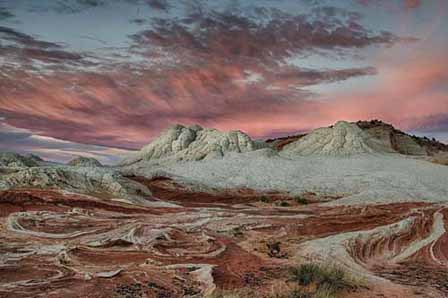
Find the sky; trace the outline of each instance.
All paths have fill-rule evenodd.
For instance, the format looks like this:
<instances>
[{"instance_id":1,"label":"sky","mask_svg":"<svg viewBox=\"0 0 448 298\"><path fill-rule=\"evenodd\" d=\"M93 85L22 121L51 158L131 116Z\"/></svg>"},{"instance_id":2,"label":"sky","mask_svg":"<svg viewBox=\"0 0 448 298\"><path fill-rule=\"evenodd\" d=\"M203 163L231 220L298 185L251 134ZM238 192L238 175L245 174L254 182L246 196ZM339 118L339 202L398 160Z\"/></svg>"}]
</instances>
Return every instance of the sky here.
<instances>
[{"instance_id":1,"label":"sky","mask_svg":"<svg viewBox=\"0 0 448 298\"><path fill-rule=\"evenodd\" d=\"M162 130L177 123L188 125L193 124L225 130L242 130L254 138L265 138L288 135L330 125L339 120L357 120L380 119L410 133L431 136L448 143L448 1L444 0L255 0L0 0L0 150L33 153L52 160L65 161L79 155L94 157L106 163L114 163L124 155L143 146L159 135Z\"/></svg>"}]
</instances>

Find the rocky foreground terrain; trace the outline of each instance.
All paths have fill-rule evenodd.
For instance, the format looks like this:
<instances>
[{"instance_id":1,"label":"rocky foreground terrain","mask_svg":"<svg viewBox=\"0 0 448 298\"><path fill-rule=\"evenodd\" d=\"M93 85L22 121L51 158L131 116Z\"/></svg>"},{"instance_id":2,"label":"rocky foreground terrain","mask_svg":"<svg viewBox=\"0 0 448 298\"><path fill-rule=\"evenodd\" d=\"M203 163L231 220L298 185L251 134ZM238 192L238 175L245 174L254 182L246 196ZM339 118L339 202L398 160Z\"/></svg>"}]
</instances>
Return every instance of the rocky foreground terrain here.
<instances>
[{"instance_id":1,"label":"rocky foreground terrain","mask_svg":"<svg viewBox=\"0 0 448 298\"><path fill-rule=\"evenodd\" d=\"M379 121L353 123L343 122L305 134L263 142L253 140L242 132L223 133L216 130L177 125L167 130L156 140L117 166L104 166L92 159L78 158L66 165L45 162L37 157L6 153L0 155L0 297L264 297L268 298L327 297L448 297L448 166L444 166L447 146L434 140L409 136Z\"/></svg>"}]
</instances>

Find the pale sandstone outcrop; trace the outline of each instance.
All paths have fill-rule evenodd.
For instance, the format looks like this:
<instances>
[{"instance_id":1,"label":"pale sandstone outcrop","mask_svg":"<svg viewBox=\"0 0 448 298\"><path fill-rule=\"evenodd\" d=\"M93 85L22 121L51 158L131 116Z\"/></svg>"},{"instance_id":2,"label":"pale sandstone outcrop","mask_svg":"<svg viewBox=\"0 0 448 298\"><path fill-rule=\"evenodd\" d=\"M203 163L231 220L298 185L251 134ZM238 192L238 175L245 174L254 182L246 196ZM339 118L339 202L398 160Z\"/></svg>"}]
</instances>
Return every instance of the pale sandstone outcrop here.
<instances>
[{"instance_id":1,"label":"pale sandstone outcrop","mask_svg":"<svg viewBox=\"0 0 448 298\"><path fill-rule=\"evenodd\" d=\"M339 121L334 126L326 128L320 128L313 131L309 134L302 138L283 147L283 151L285 154L305 156L317 155L318 156L348 156L356 154L391 153L395 151L393 150L357 126L356 124L343 121Z\"/></svg>"},{"instance_id":2,"label":"pale sandstone outcrop","mask_svg":"<svg viewBox=\"0 0 448 298\"><path fill-rule=\"evenodd\" d=\"M101 167L103 166L99 161L94 158L90 158L80 156L72 160L68 163L69 166L82 167Z\"/></svg>"},{"instance_id":3,"label":"pale sandstone outcrop","mask_svg":"<svg viewBox=\"0 0 448 298\"><path fill-rule=\"evenodd\" d=\"M122 200L130 203L134 203L140 205L146 203L142 196L151 197L151 193L147 187L141 184L126 178L116 172L98 168L79 168L55 166L53 167L38 167L22 169L11 174L0 176L0 190L5 190L17 188L39 188L43 189L54 188L77 193L88 194L102 194L107 195L114 199Z\"/></svg>"},{"instance_id":4,"label":"pale sandstone outcrop","mask_svg":"<svg viewBox=\"0 0 448 298\"><path fill-rule=\"evenodd\" d=\"M191 126L175 125L164 132L156 139L133 156L124 160L122 164L127 165L142 161L146 161L168 159L178 161L193 161L223 157L226 153L231 152L241 153L255 150L258 146L249 136L240 131L222 132L215 129L209 129L198 126Z\"/></svg>"},{"instance_id":5,"label":"pale sandstone outcrop","mask_svg":"<svg viewBox=\"0 0 448 298\"><path fill-rule=\"evenodd\" d=\"M24 156L16 153L8 152L0 152L0 167L8 167L19 168L34 167L39 166L38 162L35 160L33 156Z\"/></svg>"}]
</instances>

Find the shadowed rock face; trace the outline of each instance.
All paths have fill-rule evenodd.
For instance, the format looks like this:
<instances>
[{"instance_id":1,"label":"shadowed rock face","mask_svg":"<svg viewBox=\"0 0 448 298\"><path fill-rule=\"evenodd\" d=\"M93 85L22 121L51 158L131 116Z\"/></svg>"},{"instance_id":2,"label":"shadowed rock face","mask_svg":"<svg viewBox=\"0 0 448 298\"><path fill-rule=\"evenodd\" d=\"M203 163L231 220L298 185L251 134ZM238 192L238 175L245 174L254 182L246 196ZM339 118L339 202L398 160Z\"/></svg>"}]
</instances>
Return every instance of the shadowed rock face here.
<instances>
[{"instance_id":1,"label":"shadowed rock face","mask_svg":"<svg viewBox=\"0 0 448 298\"><path fill-rule=\"evenodd\" d=\"M206 129L199 126L192 126L188 127L181 125L175 125L164 132L161 136L145 147L138 153L134 156L123 161L123 164L130 164L141 161L147 161L167 159L171 159L177 161L190 161L201 160L209 158L215 158L224 156L227 152L248 152L256 149L256 145L249 136L239 131L223 132L213 129Z\"/></svg>"},{"instance_id":2,"label":"shadowed rock face","mask_svg":"<svg viewBox=\"0 0 448 298\"><path fill-rule=\"evenodd\" d=\"M391 125L380 121L358 121L356 124L362 129L372 136L380 141L387 147L399 153L407 155L427 155L433 153L436 149L435 142L431 146L429 139L427 143L424 143L423 138L413 137L408 135L403 132L396 129Z\"/></svg>"},{"instance_id":3,"label":"shadowed rock face","mask_svg":"<svg viewBox=\"0 0 448 298\"><path fill-rule=\"evenodd\" d=\"M306 134L297 134L299 135L294 135L285 137L275 138L266 140L266 143L270 146L279 151L283 150L284 147L289 144L299 140L300 139L306 136Z\"/></svg>"},{"instance_id":4,"label":"shadowed rock face","mask_svg":"<svg viewBox=\"0 0 448 298\"><path fill-rule=\"evenodd\" d=\"M169 179L161 177L153 180L133 178L149 187L155 196L172 204L178 204L181 208L139 207L92 196L63 193L55 190L21 189L0 192L0 297L35 297L43 294L49 297L184 297L192 296L205 297L217 288L227 290L252 289L260 297L269 297L275 284L277 289L287 289L292 286L287 272L301 260L316 262L330 259L365 279L366 286L340 293L343 297L446 297L448 290L442 273L448 261L446 224L448 212L445 206L420 203L408 203L350 207L323 207L318 202L338 199L309 193L302 195L309 201L306 206L283 193L260 193L249 190L230 190L226 193L196 193ZM271 243L276 243L277 254L272 254ZM418 270L426 270L428 276L417 275Z\"/></svg>"},{"instance_id":5,"label":"shadowed rock face","mask_svg":"<svg viewBox=\"0 0 448 298\"><path fill-rule=\"evenodd\" d=\"M448 152L448 145L442 143L434 139L430 139L423 137L412 136L404 132L397 129L390 124L388 124L379 120L372 120L370 121L360 121L356 122L356 125L375 139L388 151L395 152L406 155L421 156L437 156L444 152ZM284 137L266 140L266 143L280 151L284 149L286 145L290 144L303 138L309 134L300 134L295 136Z\"/></svg>"},{"instance_id":6,"label":"shadowed rock face","mask_svg":"<svg viewBox=\"0 0 448 298\"><path fill-rule=\"evenodd\" d=\"M93 158L81 157L81 156L71 160L68 164L69 166L82 167L102 167L103 165L97 160Z\"/></svg>"}]
</instances>

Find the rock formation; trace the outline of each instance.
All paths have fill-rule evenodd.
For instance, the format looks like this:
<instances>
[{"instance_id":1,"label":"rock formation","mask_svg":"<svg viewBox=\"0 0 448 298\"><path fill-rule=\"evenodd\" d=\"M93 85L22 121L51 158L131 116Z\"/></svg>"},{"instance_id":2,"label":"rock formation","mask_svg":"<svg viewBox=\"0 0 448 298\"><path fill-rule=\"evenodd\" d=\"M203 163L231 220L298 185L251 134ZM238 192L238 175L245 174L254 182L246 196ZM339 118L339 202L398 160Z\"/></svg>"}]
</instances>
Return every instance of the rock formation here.
<instances>
[{"instance_id":1,"label":"rock formation","mask_svg":"<svg viewBox=\"0 0 448 298\"><path fill-rule=\"evenodd\" d=\"M430 139L426 137L421 137L410 135L397 129L390 124L377 120L371 120L369 121L360 121L353 123L366 132L372 137L378 141L374 143L381 143L381 147L386 148L386 151L395 152L405 155L418 156L440 156L441 153L448 152L448 145L442 143L434 139ZM267 144L279 151L282 151L286 146L307 136L307 134L300 134L291 136L265 140Z\"/></svg>"},{"instance_id":2,"label":"rock formation","mask_svg":"<svg viewBox=\"0 0 448 298\"><path fill-rule=\"evenodd\" d=\"M91 158L79 156L79 157L76 158L72 160L68 163L69 166L82 167L102 167L103 165L97 160L93 158Z\"/></svg>"},{"instance_id":3,"label":"rock formation","mask_svg":"<svg viewBox=\"0 0 448 298\"><path fill-rule=\"evenodd\" d=\"M16 153L8 152L0 152L0 167L12 167L16 168L33 167L39 166L38 162L32 157L26 157Z\"/></svg>"},{"instance_id":4,"label":"rock formation","mask_svg":"<svg viewBox=\"0 0 448 298\"><path fill-rule=\"evenodd\" d=\"M437 164L444 165L448 166L448 152L439 152L433 155L434 156L427 157L429 161Z\"/></svg>"},{"instance_id":5,"label":"rock formation","mask_svg":"<svg viewBox=\"0 0 448 298\"><path fill-rule=\"evenodd\" d=\"M389 148L402 154L409 155L426 155L429 153L424 146L420 145L417 141L418 138L412 137L401 131L396 129L392 125L379 121L372 120L374 121L358 121L356 124L362 129L375 138L382 142L384 146Z\"/></svg>"},{"instance_id":6,"label":"rock formation","mask_svg":"<svg viewBox=\"0 0 448 298\"><path fill-rule=\"evenodd\" d=\"M281 151L287 145L296 141L297 141L307 135L305 134L299 134L297 135L288 136L284 137L274 138L266 140L266 142L269 146L278 151Z\"/></svg>"},{"instance_id":7,"label":"rock formation","mask_svg":"<svg viewBox=\"0 0 448 298\"><path fill-rule=\"evenodd\" d=\"M178 161L191 161L222 157L229 152L236 152L238 153L252 151L256 149L258 145L247 135L239 131L223 132L213 129L208 129L197 126L191 126L175 125L164 132L161 136L145 147L134 156L123 161L124 165L132 164L141 161L146 161L164 159L172 159Z\"/></svg>"},{"instance_id":8,"label":"rock formation","mask_svg":"<svg viewBox=\"0 0 448 298\"><path fill-rule=\"evenodd\" d=\"M371 135L364 131L355 124L347 122L341 121L330 127L317 129L304 137L283 147L283 152L289 154L307 156L311 155L334 156L348 156L356 154L363 154L384 153L393 152L393 150L384 145Z\"/></svg>"},{"instance_id":9,"label":"rock formation","mask_svg":"<svg viewBox=\"0 0 448 298\"><path fill-rule=\"evenodd\" d=\"M82 194L101 194L108 195L112 198L117 198L137 204L142 203L137 196L151 196L151 192L144 186L136 182L126 178L115 172L99 169L81 168L77 169L58 166L60 167L36 167L24 169L18 171L7 175L0 176L0 190L4 190L20 188L53 189L59 189Z\"/></svg>"}]
</instances>

